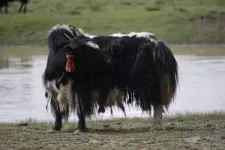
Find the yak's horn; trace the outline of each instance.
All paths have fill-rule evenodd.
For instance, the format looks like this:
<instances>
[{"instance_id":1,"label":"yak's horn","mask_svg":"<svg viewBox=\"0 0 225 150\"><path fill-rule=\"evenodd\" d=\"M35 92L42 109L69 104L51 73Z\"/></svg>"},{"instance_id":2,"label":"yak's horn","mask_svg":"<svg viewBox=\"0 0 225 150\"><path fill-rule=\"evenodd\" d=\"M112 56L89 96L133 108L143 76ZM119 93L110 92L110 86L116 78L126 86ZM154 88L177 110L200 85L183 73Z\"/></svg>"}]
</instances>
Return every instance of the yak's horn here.
<instances>
[{"instance_id":1,"label":"yak's horn","mask_svg":"<svg viewBox=\"0 0 225 150\"><path fill-rule=\"evenodd\" d=\"M73 39L65 33L64 34L72 43Z\"/></svg>"}]
</instances>

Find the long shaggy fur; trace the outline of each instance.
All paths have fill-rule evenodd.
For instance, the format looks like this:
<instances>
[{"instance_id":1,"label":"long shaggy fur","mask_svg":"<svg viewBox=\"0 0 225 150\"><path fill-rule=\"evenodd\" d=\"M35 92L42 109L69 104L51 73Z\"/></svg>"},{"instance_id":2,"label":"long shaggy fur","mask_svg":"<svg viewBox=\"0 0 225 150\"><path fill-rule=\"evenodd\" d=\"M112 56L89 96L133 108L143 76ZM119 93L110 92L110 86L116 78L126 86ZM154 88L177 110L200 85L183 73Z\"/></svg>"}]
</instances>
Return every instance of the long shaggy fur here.
<instances>
[{"instance_id":1,"label":"long shaggy fur","mask_svg":"<svg viewBox=\"0 0 225 150\"><path fill-rule=\"evenodd\" d=\"M151 112L153 106L161 106L168 107L175 95L178 81L178 68L177 63L171 51L164 42L157 39L156 36L148 32L134 33L124 35L118 34L114 34L107 36L91 36L85 33L81 30L71 25L57 25L50 30L48 37L49 52L47 64L43 77L44 84L47 88L49 83L51 85L49 90L51 103L54 114L58 114L57 108L62 113L64 113L63 117L68 117L69 112L76 110L79 118L78 128L83 121L85 116L91 116L94 112L94 108L99 107L100 112L104 112L104 107L111 107L116 105L125 112L123 104L124 102L129 104L134 102L144 111ZM65 67L66 61L65 52L68 51L76 53L74 60L76 68L75 73L67 73L65 77L65 81L60 82L62 75L66 72ZM72 42L67 38L73 38ZM86 44L80 44L79 41L81 41Z\"/></svg>"}]
</instances>

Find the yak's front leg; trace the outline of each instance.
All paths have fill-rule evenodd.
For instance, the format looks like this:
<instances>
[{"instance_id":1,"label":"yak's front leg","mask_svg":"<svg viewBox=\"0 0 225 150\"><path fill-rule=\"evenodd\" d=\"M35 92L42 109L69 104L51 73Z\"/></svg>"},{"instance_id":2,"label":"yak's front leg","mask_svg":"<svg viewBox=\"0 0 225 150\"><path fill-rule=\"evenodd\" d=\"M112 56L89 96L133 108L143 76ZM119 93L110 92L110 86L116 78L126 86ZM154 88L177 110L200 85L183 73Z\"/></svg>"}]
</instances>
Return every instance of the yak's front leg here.
<instances>
[{"instance_id":1,"label":"yak's front leg","mask_svg":"<svg viewBox=\"0 0 225 150\"><path fill-rule=\"evenodd\" d=\"M60 111L59 105L56 99L56 97L57 95L55 91L51 89L50 91L46 89L45 96L47 98L49 98L49 95L50 97L50 102L52 109L52 110L55 116L55 121L54 126L53 126L51 131L54 130L61 130L62 126L62 115ZM50 95L48 94L50 93Z\"/></svg>"},{"instance_id":2,"label":"yak's front leg","mask_svg":"<svg viewBox=\"0 0 225 150\"><path fill-rule=\"evenodd\" d=\"M151 130L161 130L162 128L162 120L163 106L161 105L156 105L158 106L154 106L154 109L153 122Z\"/></svg>"},{"instance_id":3,"label":"yak's front leg","mask_svg":"<svg viewBox=\"0 0 225 150\"><path fill-rule=\"evenodd\" d=\"M62 115L60 111L58 109L56 113L55 116L56 114L55 119L55 123L52 129L55 130L61 130L62 126Z\"/></svg>"},{"instance_id":4,"label":"yak's front leg","mask_svg":"<svg viewBox=\"0 0 225 150\"><path fill-rule=\"evenodd\" d=\"M53 127L51 128L54 130L61 130L62 126L62 115L60 111L59 105L56 99L52 100L51 101L51 106L53 106L53 110L55 115L55 123Z\"/></svg>"},{"instance_id":5,"label":"yak's front leg","mask_svg":"<svg viewBox=\"0 0 225 150\"><path fill-rule=\"evenodd\" d=\"M77 113L79 121L78 122L77 130L75 132L76 134L79 133L85 132L86 128L85 115L86 117L85 113L86 114L83 106L83 102L81 98L79 97L80 98L76 99L77 103L76 104Z\"/></svg>"},{"instance_id":6,"label":"yak's front leg","mask_svg":"<svg viewBox=\"0 0 225 150\"><path fill-rule=\"evenodd\" d=\"M78 120L79 118L77 129L75 132L75 133L79 133L84 132L86 131L86 127L85 116L83 112L78 112Z\"/></svg>"}]
</instances>

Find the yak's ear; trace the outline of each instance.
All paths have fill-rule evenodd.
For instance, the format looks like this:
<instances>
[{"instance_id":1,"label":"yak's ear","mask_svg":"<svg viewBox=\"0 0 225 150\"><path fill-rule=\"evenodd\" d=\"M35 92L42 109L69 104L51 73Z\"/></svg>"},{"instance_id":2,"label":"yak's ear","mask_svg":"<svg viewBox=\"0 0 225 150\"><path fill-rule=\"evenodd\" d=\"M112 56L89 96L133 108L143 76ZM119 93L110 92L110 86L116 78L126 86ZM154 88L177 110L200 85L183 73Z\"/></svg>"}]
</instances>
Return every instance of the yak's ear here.
<instances>
[{"instance_id":1,"label":"yak's ear","mask_svg":"<svg viewBox=\"0 0 225 150\"><path fill-rule=\"evenodd\" d=\"M70 42L73 42L73 39L65 33L63 34L68 38Z\"/></svg>"}]
</instances>

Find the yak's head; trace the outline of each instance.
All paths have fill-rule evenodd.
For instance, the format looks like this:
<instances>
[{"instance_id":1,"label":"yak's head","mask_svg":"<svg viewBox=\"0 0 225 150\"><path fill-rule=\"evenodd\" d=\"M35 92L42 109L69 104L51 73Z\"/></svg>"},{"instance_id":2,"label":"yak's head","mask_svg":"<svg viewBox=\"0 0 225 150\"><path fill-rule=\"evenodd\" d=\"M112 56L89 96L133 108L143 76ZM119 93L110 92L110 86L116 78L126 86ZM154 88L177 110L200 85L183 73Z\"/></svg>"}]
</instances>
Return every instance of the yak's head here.
<instances>
[{"instance_id":1,"label":"yak's head","mask_svg":"<svg viewBox=\"0 0 225 150\"><path fill-rule=\"evenodd\" d=\"M75 67L76 69L75 61L77 64L78 62L81 67L90 68L96 67L98 64L103 63L108 61L108 57L100 50L99 46L90 39L84 36L77 36L72 38L69 36L65 34L65 36L69 39L69 43L64 47L65 54L67 59L65 68L67 72L75 72Z\"/></svg>"}]
</instances>

